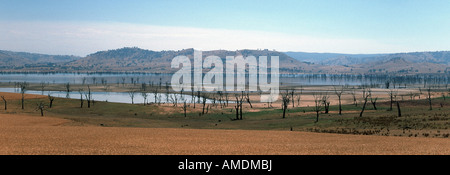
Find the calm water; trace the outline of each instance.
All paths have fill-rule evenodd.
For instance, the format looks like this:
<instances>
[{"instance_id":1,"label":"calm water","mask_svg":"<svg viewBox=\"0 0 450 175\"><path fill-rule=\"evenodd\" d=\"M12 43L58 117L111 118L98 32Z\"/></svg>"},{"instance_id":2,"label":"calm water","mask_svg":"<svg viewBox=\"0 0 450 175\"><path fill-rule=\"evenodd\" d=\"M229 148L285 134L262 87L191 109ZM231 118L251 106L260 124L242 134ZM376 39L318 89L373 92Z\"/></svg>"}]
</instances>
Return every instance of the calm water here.
<instances>
[{"instance_id":1,"label":"calm water","mask_svg":"<svg viewBox=\"0 0 450 175\"><path fill-rule=\"evenodd\" d=\"M123 92L91 92L91 96L93 100L97 101L101 101L121 103L127 103L132 104L130 94ZM184 95L177 94L173 94L157 93L156 96L156 102L165 103L172 103L175 99L179 103L183 103L185 99L187 103L191 103L193 99L191 95L184 94ZM77 99L81 98L80 92L69 92L69 93L61 91L38 91L28 90L26 94L46 95L50 95L54 97L66 98ZM144 103L144 99L141 93L134 93L134 104ZM0 88L0 92L7 92L20 93L20 88ZM147 103L155 103L155 93L147 93ZM207 99L205 103L212 103L212 100ZM194 98L195 102L198 103L198 98ZM83 94L83 99L87 98ZM200 102L204 99L200 98Z\"/></svg>"}]
</instances>

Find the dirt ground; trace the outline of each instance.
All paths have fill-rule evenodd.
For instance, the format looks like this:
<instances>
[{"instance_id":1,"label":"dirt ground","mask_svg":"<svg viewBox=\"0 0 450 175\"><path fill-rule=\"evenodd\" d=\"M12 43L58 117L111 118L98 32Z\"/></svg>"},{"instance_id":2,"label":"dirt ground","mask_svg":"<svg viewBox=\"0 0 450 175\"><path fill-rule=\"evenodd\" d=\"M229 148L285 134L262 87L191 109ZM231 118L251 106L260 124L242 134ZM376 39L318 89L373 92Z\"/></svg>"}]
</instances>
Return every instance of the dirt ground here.
<instances>
[{"instance_id":1,"label":"dirt ground","mask_svg":"<svg viewBox=\"0 0 450 175\"><path fill-rule=\"evenodd\" d=\"M147 128L124 128L93 126L72 126L72 121L56 118L6 114L0 114L0 155L19 155L23 154L30 155L43 155L50 154L54 155L75 154L97 154L101 155L142 154L146 155L161 154L168 155L179 154L200 155L242 154L261 155L284 154L294 155L301 154L405 154L450 154L450 139L432 138L416 138L373 136L346 135L300 132L278 131L216 130Z\"/></svg>"}]
</instances>

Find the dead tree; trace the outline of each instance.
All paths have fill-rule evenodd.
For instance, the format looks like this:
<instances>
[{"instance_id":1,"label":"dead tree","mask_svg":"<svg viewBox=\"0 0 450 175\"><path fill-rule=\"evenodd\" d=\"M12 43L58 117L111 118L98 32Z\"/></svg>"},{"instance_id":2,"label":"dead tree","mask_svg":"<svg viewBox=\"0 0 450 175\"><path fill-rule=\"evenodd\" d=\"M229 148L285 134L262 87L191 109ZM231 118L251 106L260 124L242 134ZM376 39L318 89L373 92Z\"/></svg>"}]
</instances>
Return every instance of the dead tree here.
<instances>
[{"instance_id":1,"label":"dead tree","mask_svg":"<svg viewBox=\"0 0 450 175\"><path fill-rule=\"evenodd\" d=\"M229 93L224 93L225 97L226 105L228 108L229 100Z\"/></svg>"},{"instance_id":2,"label":"dead tree","mask_svg":"<svg viewBox=\"0 0 450 175\"><path fill-rule=\"evenodd\" d=\"M133 105L134 103L134 99L136 91L132 90L133 91L129 91L128 94L130 96L132 103Z\"/></svg>"},{"instance_id":3,"label":"dead tree","mask_svg":"<svg viewBox=\"0 0 450 175\"><path fill-rule=\"evenodd\" d=\"M286 92L281 94L282 96L282 109L283 113L282 118L285 118L286 111L289 103L290 101L290 94L288 90L286 90Z\"/></svg>"},{"instance_id":4,"label":"dead tree","mask_svg":"<svg viewBox=\"0 0 450 175\"><path fill-rule=\"evenodd\" d=\"M322 97L319 95L313 94L313 96L315 104L314 110L316 113L316 118L315 123L319 122L319 113L321 112L322 108Z\"/></svg>"},{"instance_id":5,"label":"dead tree","mask_svg":"<svg viewBox=\"0 0 450 175\"><path fill-rule=\"evenodd\" d=\"M24 109L24 95L28 87L28 83L24 82L22 83L20 83L18 84L20 88L21 98L21 108Z\"/></svg>"},{"instance_id":6,"label":"dead tree","mask_svg":"<svg viewBox=\"0 0 450 175\"><path fill-rule=\"evenodd\" d=\"M242 95L241 97L237 94L235 94L236 102L236 107L235 105L236 113L236 120L241 120L243 119L242 114L242 107L243 99Z\"/></svg>"},{"instance_id":7,"label":"dead tree","mask_svg":"<svg viewBox=\"0 0 450 175\"><path fill-rule=\"evenodd\" d=\"M364 99L364 103L362 109L360 113L360 117L364 116L363 115L363 113L365 109L368 99L368 97L371 95L367 93L368 94L365 94L363 101Z\"/></svg>"},{"instance_id":8,"label":"dead tree","mask_svg":"<svg viewBox=\"0 0 450 175\"><path fill-rule=\"evenodd\" d=\"M431 95L431 88L430 86L427 90L427 95L429 103L429 110L432 110L432 106Z\"/></svg>"},{"instance_id":9,"label":"dead tree","mask_svg":"<svg viewBox=\"0 0 450 175\"><path fill-rule=\"evenodd\" d=\"M322 102L324 106L325 114L328 114L329 113L329 109L330 105L329 96L326 94L322 96Z\"/></svg>"},{"instance_id":10,"label":"dead tree","mask_svg":"<svg viewBox=\"0 0 450 175\"><path fill-rule=\"evenodd\" d=\"M250 100L249 93L249 92L244 93L246 94L246 100L249 104L251 109L252 107L253 109L253 107Z\"/></svg>"},{"instance_id":11,"label":"dead tree","mask_svg":"<svg viewBox=\"0 0 450 175\"><path fill-rule=\"evenodd\" d=\"M378 110L377 109L376 105L378 97L375 97L375 100L371 95L371 98L370 99L373 106L374 110Z\"/></svg>"},{"instance_id":12,"label":"dead tree","mask_svg":"<svg viewBox=\"0 0 450 175\"><path fill-rule=\"evenodd\" d=\"M207 98L206 94L204 94L202 98L202 107L203 105L202 110L202 115L206 114L205 113L205 110Z\"/></svg>"},{"instance_id":13,"label":"dead tree","mask_svg":"<svg viewBox=\"0 0 450 175\"><path fill-rule=\"evenodd\" d=\"M170 101L174 104L172 105L176 107L177 105L178 107L178 96L176 94L172 94L171 96L170 94Z\"/></svg>"},{"instance_id":14,"label":"dead tree","mask_svg":"<svg viewBox=\"0 0 450 175\"><path fill-rule=\"evenodd\" d=\"M42 116L44 116L44 112L43 112L45 107L44 103L42 101L38 104L37 105L37 109L35 110L40 110L41 117Z\"/></svg>"},{"instance_id":15,"label":"dead tree","mask_svg":"<svg viewBox=\"0 0 450 175\"><path fill-rule=\"evenodd\" d=\"M154 88L153 87L152 92L154 96L154 102L156 105L157 102L158 88Z\"/></svg>"},{"instance_id":16,"label":"dead tree","mask_svg":"<svg viewBox=\"0 0 450 175\"><path fill-rule=\"evenodd\" d=\"M70 98L70 83L68 83L65 85L66 89L66 98Z\"/></svg>"},{"instance_id":17,"label":"dead tree","mask_svg":"<svg viewBox=\"0 0 450 175\"><path fill-rule=\"evenodd\" d=\"M393 109L394 96L396 96L397 91L396 93L392 88L391 90L389 90L388 94L390 98L390 108L387 110L392 111Z\"/></svg>"},{"instance_id":18,"label":"dead tree","mask_svg":"<svg viewBox=\"0 0 450 175\"><path fill-rule=\"evenodd\" d=\"M6 112L7 109L7 101L4 96L1 96L1 97L4 102L4 108Z\"/></svg>"},{"instance_id":19,"label":"dead tree","mask_svg":"<svg viewBox=\"0 0 450 175\"><path fill-rule=\"evenodd\" d=\"M238 96L236 96L236 103L235 107L236 115L236 120L239 120L239 113L240 106L239 102L240 104Z\"/></svg>"},{"instance_id":20,"label":"dead tree","mask_svg":"<svg viewBox=\"0 0 450 175\"><path fill-rule=\"evenodd\" d=\"M223 108L224 107L224 103L222 103L223 101L223 92L221 91L216 92L218 93L219 99L218 99L220 107Z\"/></svg>"},{"instance_id":21,"label":"dead tree","mask_svg":"<svg viewBox=\"0 0 450 175\"><path fill-rule=\"evenodd\" d=\"M293 89L292 88L290 93L291 97L290 99L292 99L289 101L292 101L292 106L294 109L295 105L294 107L295 103L294 105L295 101L294 100L295 90Z\"/></svg>"},{"instance_id":22,"label":"dead tree","mask_svg":"<svg viewBox=\"0 0 450 175\"><path fill-rule=\"evenodd\" d=\"M46 83L45 82L41 82L40 85L41 91L41 95L44 95L44 90L46 86Z\"/></svg>"},{"instance_id":23,"label":"dead tree","mask_svg":"<svg viewBox=\"0 0 450 175\"><path fill-rule=\"evenodd\" d=\"M411 91L408 95L410 96L410 100L413 101L415 96L416 95L412 92Z\"/></svg>"},{"instance_id":24,"label":"dead tree","mask_svg":"<svg viewBox=\"0 0 450 175\"><path fill-rule=\"evenodd\" d=\"M353 103L355 106L356 108L358 105L356 95L354 90L350 92L353 98Z\"/></svg>"},{"instance_id":25,"label":"dead tree","mask_svg":"<svg viewBox=\"0 0 450 175\"><path fill-rule=\"evenodd\" d=\"M54 102L55 98L49 94L48 93L49 104L49 108L52 108L53 100Z\"/></svg>"},{"instance_id":26,"label":"dead tree","mask_svg":"<svg viewBox=\"0 0 450 175\"><path fill-rule=\"evenodd\" d=\"M297 101L297 107L301 106L300 105L301 99L301 93L296 93L295 97L295 101ZM293 98L292 100L294 100Z\"/></svg>"},{"instance_id":27,"label":"dead tree","mask_svg":"<svg viewBox=\"0 0 450 175\"><path fill-rule=\"evenodd\" d=\"M88 108L92 107L91 106L92 95L91 92L89 84L87 87L88 87L88 91L85 95L87 103L88 103Z\"/></svg>"},{"instance_id":28,"label":"dead tree","mask_svg":"<svg viewBox=\"0 0 450 175\"><path fill-rule=\"evenodd\" d=\"M339 115L342 115L342 109L341 102L341 98L343 91L343 86L339 91L335 88L337 87L334 87L335 93L338 97L339 107Z\"/></svg>"},{"instance_id":29,"label":"dead tree","mask_svg":"<svg viewBox=\"0 0 450 175\"><path fill-rule=\"evenodd\" d=\"M78 91L80 95L80 108L83 108L83 102L84 104L83 99L83 89L79 89Z\"/></svg>"},{"instance_id":30,"label":"dead tree","mask_svg":"<svg viewBox=\"0 0 450 175\"><path fill-rule=\"evenodd\" d=\"M186 119L187 115L187 110L188 106L186 100L184 100L183 107L182 108L184 112L184 116Z\"/></svg>"},{"instance_id":31,"label":"dead tree","mask_svg":"<svg viewBox=\"0 0 450 175\"><path fill-rule=\"evenodd\" d=\"M144 91L142 91L141 94L142 98L143 96L144 102L144 106L145 106L147 102L148 94ZM144 82L144 84L145 84L145 83Z\"/></svg>"}]
</instances>

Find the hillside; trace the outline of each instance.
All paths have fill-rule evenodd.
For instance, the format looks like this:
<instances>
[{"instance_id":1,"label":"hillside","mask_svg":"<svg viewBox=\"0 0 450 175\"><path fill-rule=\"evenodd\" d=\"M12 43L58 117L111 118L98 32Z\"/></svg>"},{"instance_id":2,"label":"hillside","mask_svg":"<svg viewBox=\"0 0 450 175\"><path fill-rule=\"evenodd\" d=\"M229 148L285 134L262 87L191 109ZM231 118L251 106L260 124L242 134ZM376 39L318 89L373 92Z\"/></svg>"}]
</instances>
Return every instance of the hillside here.
<instances>
[{"instance_id":1,"label":"hillside","mask_svg":"<svg viewBox=\"0 0 450 175\"><path fill-rule=\"evenodd\" d=\"M193 64L193 59L194 49L187 49L176 51L162 51L158 52L136 48L122 48L120 49L97 52L86 57L63 65L64 69L76 71L86 71L93 70L109 72L120 71L133 71L142 72L165 73L172 73L176 71L176 69L171 69L170 66L172 59L177 56L184 55L190 58ZM245 57L251 55L258 57L263 55L266 56L279 56L280 62L280 71L286 73L290 73L304 71L312 71L314 67L296 60L283 53L265 50L241 50L235 51L215 50L213 51L203 51L203 58L212 55L219 56L224 61L227 56L236 56L241 55Z\"/></svg>"},{"instance_id":2,"label":"hillside","mask_svg":"<svg viewBox=\"0 0 450 175\"><path fill-rule=\"evenodd\" d=\"M300 61L305 61L323 65L343 65L347 66L363 64L377 64L380 62L385 62L390 60L394 58L401 58L408 62L415 63L432 63L437 64L450 65L450 51L440 51L436 52L416 52L406 53L384 54L349 54L327 53L316 53L294 52L286 52L286 54Z\"/></svg>"},{"instance_id":3,"label":"hillside","mask_svg":"<svg viewBox=\"0 0 450 175\"><path fill-rule=\"evenodd\" d=\"M68 62L79 59L82 57L63 55L51 55L31 53L21 52L16 52L6 51L0 50L0 67L3 69L29 69L35 67L39 67L43 69L46 69L50 67L54 67L56 64Z\"/></svg>"},{"instance_id":4,"label":"hillside","mask_svg":"<svg viewBox=\"0 0 450 175\"><path fill-rule=\"evenodd\" d=\"M252 55L258 59L259 56L279 56L280 62L280 73L286 74L317 73L340 74L407 74L430 73L448 73L450 70L450 52L446 51L438 52L422 52L390 54L345 54L323 53L315 53L293 52L285 53L264 49L266 50L238 50L234 51L222 50L203 51L203 58L212 55L218 56L224 61L227 56L237 56L241 55L245 57ZM170 68L171 60L177 56L184 55L193 60L194 49L186 49L175 51L155 51L142 49L134 47L128 47L117 49L97 52L84 57L57 55L51 55L5 51L0 51L0 66L3 72L134 72L157 73L172 73L178 70Z\"/></svg>"},{"instance_id":5,"label":"hillside","mask_svg":"<svg viewBox=\"0 0 450 175\"><path fill-rule=\"evenodd\" d=\"M371 64L364 64L354 66L358 67L364 70L360 72L368 71L370 73L400 73L404 74L425 73L443 73L450 68L446 65L429 62L414 62L410 60L412 59L407 59L403 57L394 57L387 60L378 61Z\"/></svg>"}]
</instances>

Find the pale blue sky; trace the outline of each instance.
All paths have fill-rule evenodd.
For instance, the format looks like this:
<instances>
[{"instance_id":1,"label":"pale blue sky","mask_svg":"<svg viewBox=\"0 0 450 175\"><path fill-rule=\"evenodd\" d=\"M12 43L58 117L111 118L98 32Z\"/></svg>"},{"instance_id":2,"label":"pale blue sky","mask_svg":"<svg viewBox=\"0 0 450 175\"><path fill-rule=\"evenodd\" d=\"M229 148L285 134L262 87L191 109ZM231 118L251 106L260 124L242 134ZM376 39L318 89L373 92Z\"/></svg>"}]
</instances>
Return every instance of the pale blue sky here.
<instances>
[{"instance_id":1,"label":"pale blue sky","mask_svg":"<svg viewBox=\"0 0 450 175\"><path fill-rule=\"evenodd\" d=\"M80 47L73 38L76 31L66 31L67 35L60 34L56 37L48 33L55 27L45 28L38 25L73 25L79 27L83 26L92 29L98 29L98 25L107 24L112 31L115 25L132 25L137 28L145 28L149 26L168 27L183 29L190 28L212 31L223 30L231 31L230 36L237 32L253 32L266 32L273 37L281 34L287 38L291 36L300 40L304 39L312 44L297 42L286 43L289 40L281 40L276 44L271 45L269 39L266 44L254 45L250 44L239 46L252 49L256 47L266 47L283 51L346 52L359 53L425 51L430 50L450 50L450 1L446 0L313 0L306 1L298 0L260 0L256 1L236 0L221 1L211 0L207 1L167 0L152 1L148 0L130 0L126 1L108 0L0 0L0 27L5 28L9 31L8 35L23 33L19 35L6 37L3 41L0 34L0 49L74 54L81 55L91 51L84 49L61 50L55 51L48 49L37 50L32 44L22 44L31 39L26 37L39 35L39 30L32 31L34 27L41 30L41 36L48 36L45 43L49 45L53 43L50 37L57 40L59 36L66 40L67 48ZM222 42L211 48L191 42L179 45L164 42L161 47L148 49L157 50L182 49L179 47L198 47L206 49L234 48L230 42ZM123 46L153 47L154 45L142 42L136 43L122 39ZM41 39L35 37L33 41L37 47ZM101 42L95 42L99 49L103 49ZM114 40L117 44L110 47L120 47L120 41ZM15 40L13 46L6 44L10 40ZM256 38L245 38L257 42L261 42ZM148 42L163 42L164 38L160 40L153 40ZM124 33L136 32L136 30L127 31L123 28ZM336 47L329 43L320 42L336 42ZM147 29L138 29L144 34ZM35 34L22 35L27 32ZM261 34L252 37L265 36ZM73 47L69 43L74 42ZM344 48L354 47L358 49Z\"/></svg>"}]
</instances>

